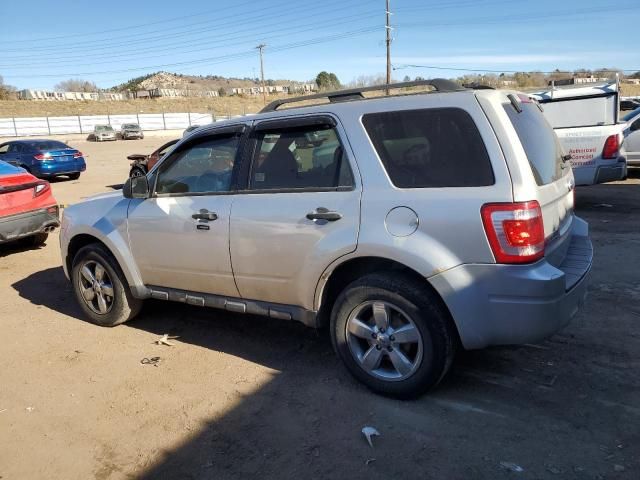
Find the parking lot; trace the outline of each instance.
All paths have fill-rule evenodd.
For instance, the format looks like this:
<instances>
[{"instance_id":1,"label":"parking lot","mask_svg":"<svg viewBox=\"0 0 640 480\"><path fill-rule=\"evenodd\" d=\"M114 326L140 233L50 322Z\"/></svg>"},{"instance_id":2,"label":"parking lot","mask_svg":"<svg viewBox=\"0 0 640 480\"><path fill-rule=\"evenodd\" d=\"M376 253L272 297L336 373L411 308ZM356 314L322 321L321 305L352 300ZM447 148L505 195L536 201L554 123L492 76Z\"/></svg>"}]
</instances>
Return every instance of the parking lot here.
<instances>
[{"instance_id":1,"label":"parking lot","mask_svg":"<svg viewBox=\"0 0 640 480\"><path fill-rule=\"evenodd\" d=\"M41 249L0 248L0 316L3 325L0 363L0 478L118 479L123 478L369 478L490 479L508 478L635 479L640 477L640 281L640 170L631 171L627 181L577 189L577 214L589 221L595 253L587 303L566 329L540 344L461 353L451 373L437 390L415 401L405 402L375 396L351 378L334 355L327 332L310 330L301 324L152 301L137 320L116 328L100 328L84 321L62 271L56 232ZM91 194L109 191L123 183L129 170L128 153L148 153L171 138L148 137L143 140L107 143L69 142L87 154L87 170L78 181L58 180L51 185L60 204L74 203ZM380 433L371 449L360 431L365 426L374 426ZM155 343L164 333L179 336L172 347ZM157 364L141 364L144 358L161 357ZM167 255L180 245L167 245Z\"/></svg>"}]
</instances>

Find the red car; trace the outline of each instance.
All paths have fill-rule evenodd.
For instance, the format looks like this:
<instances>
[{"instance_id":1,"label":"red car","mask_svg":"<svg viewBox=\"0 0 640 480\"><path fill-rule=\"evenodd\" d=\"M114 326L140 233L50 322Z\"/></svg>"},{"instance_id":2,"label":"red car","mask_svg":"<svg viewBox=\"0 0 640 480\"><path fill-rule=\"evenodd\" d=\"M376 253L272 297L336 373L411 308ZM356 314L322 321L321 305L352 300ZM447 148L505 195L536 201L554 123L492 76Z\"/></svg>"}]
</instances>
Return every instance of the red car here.
<instances>
[{"instance_id":1,"label":"red car","mask_svg":"<svg viewBox=\"0 0 640 480\"><path fill-rule=\"evenodd\" d=\"M0 160L0 244L19 239L28 238L34 246L43 244L46 240L49 233L59 226L59 217L58 204L53 196L49 183L38 179L21 168L10 165Z\"/></svg>"}]
</instances>

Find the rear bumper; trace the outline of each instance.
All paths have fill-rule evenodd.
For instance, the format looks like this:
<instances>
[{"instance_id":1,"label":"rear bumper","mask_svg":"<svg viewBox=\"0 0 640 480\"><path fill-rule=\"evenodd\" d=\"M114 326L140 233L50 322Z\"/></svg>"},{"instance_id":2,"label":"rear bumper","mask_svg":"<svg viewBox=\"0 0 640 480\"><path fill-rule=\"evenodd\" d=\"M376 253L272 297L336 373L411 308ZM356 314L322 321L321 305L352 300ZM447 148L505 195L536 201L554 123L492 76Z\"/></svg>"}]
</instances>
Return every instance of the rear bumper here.
<instances>
[{"instance_id":1,"label":"rear bumper","mask_svg":"<svg viewBox=\"0 0 640 480\"><path fill-rule=\"evenodd\" d=\"M58 217L58 208L55 206L55 213L49 213L46 209L42 209L4 217L0 217L0 243L3 243L15 240L35 234L44 232L50 228L55 228L60 225Z\"/></svg>"},{"instance_id":2,"label":"rear bumper","mask_svg":"<svg viewBox=\"0 0 640 480\"><path fill-rule=\"evenodd\" d=\"M543 260L530 265L471 264L459 266L430 278L430 282L440 294L447 305L456 324L463 346L467 349L475 349L495 345L519 344L535 342L547 337L566 326L582 305L586 296L588 274L592 266L593 249L588 234L588 224L576 217L574 222L571 242L563 263L558 268Z\"/></svg>"},{"instance_id":3,"label":"rear bumper","mask_svg":"<svg viewBox=\"0 0 640 480\"><path fill-rule=\"evenodd\" d=\"M86 164L83 158L82 160L78 160L62 162L42 162L38 164L34 164L30 169L33 174L39 177L47 177L84 172L86 169Z\"/></svg>"},{"instance_id":4,"label":"rear bumper","mask_svg":"<svg viewBox=\"0 0 640 480\"><path fill-rule=\"evenodd\" d=\"M627 174L627 162L625 157L620 157L609 165L598 165L578 167L573 169L574 178L577 185L590 185L621 180L625 178Z\"/></svg>"}]
</instances>

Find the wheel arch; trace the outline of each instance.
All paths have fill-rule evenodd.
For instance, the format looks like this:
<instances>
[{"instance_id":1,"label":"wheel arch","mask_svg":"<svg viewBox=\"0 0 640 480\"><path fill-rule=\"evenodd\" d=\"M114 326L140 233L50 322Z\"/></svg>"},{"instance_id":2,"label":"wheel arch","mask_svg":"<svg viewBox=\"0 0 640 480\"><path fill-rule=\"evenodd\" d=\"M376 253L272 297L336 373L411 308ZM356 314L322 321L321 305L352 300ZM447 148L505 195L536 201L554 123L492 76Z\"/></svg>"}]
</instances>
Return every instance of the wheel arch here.
<instances>
[{"instance_id":1,"label":"wheel arch","mask_svg":"<svg viewBox=\"0 0 640 480\"><path fill-rule=\"evenodd\" d=\"M431 291L438 300L442 309L446 312L450 325L457 336L459 336L457 327L449 309L440 294L431 284L428 279L412 268L400 262L382 257L367 256L351 258L337 265L331 272L323 274L316 289L316 309L318 313L318 326L327 325L334 302L342 290L350 283L359 278L368 274L381 272L402 274L412 279L417 283Z\"/></svg>"},{"instance_id":2,"label":"wheel arch","mask_svg":"<svg viewBox=\"0 0 640 480\"><path fill-rule=\"evenodd\" d=\"M90 233L78 233L72 237L69 241L66 252L65 264L67 272L71 275L74 258L80 249L88 245L95 243L100 245L113 256L116 262L118 267L123 274L133 295L137 298L147 298L150 294L141 282L135 280L140 277L136 272L132 272L129 265L119 254L117 248L113 248L109 243Z\"/></svg>"}]
</instances>

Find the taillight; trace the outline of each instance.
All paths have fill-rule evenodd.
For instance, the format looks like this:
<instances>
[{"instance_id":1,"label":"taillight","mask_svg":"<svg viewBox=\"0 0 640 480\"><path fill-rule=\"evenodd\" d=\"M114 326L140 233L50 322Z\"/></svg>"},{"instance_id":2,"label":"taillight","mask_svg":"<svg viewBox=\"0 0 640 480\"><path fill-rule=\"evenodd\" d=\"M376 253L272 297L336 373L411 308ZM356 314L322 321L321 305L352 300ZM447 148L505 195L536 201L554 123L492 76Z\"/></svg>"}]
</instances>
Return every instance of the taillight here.
<instances>
[{"instance_id":1,"label":"taillight","mask_svg":"<svg viewBox=\"0 0 640 480\"><path fill-rule=\"evenodd\" d=\"M77 152L73 154L73 158L78 158L83 156L83 153L81 151L77 151Z\"/></svg>"},{"instance_id":2,"label":"taillight","mask_svg":"<svg viewBox=\"0 0 640 480\"><path fill-rule=\"evenodd\" d=\"M47 192L50 188L50 186L48 182L40 182L34 186L34 197L37 197L42 195Z\"/></svg>"},{"instance_id":3,"label":"taillight","mask_svg":"<svg viewBox=\"0 0 640 480\"><path fill-rule=\"evenodd\" d=\"M43 154L38 154L34 155L34 158L39 161L43 161L50 160L52 157L50 153L45 153Z\"/></svg>"},{"instance_id":4,"label":"taillight","mask_svg":"<svg viewBox=\"0 0 640 480\"><path fill-rule=\"evenodd\" d=\"M528 263L533 262L543 257L545 244L544 228L541 208L537 200L517 203L503 203L485 204L480 210L485 231L497 263Z\"/></svg>"},{"instance_id":5,"label":"taillight","mask_svg":"<svg viewBox=\"0 0 640 480\"><path fill-rule=\"evenodd\" d=\"M602 158L607 159L613 159L617 158L620 144L619 143L619 139L617 133L616 135L612 135L607 138L604 146L602 154Z\"/></svg>"}]
</instances>

